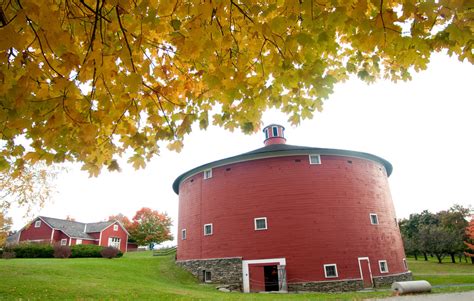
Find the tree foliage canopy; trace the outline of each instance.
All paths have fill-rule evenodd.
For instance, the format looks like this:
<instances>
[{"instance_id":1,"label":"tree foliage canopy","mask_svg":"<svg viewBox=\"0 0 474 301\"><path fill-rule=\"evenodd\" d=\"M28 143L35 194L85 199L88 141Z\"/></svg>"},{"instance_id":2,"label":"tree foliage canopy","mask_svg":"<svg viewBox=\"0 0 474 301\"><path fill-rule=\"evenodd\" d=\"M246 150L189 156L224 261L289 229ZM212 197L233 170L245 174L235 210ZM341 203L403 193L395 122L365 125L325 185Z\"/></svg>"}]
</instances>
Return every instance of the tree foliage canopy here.
<instances>
[{"instance_id":1,"label":"tree foliage canopy","mask_svg":"<svg viewBox=\"0 0 474 301\"><path fill-rule=\"evenodd\" d=\"M296 125L302 118L310 118L332 91L335 84L353 74L369 82L381 77L393 80L408 80L413 70L425 69L433 51L445 50L473 63L472 9L468 1L456 0L425 1L411 0L260 0L153 0L61 0L35 1L13 0L0 3L0 107L1 143L0 170L12 166L21 167L24 162L48 162L79 161L94 176L105 166L112 170L118 170L117 158L129 149L133 151L128 160L138 169L159 152L159 145L166 144L171 149L180 150L184 136L196 122L204 129L211 123L230 129L239 128L248 133L259 129L262 112L272 106L288 114L291 122ZM28 146L19 142L19 137L27 138Z\"/></svg>"},{"instance_id":2,"label":"tree foliage canopy","mask_svg":"<svg viewBox=\"0 0 474 301\"><path fill-rule=\"evenodd\" d=\"M451 255L452 262L455 263L454 255L458 254L462 254L465 248L466 232L466 228L468 224L467 218L472 210L471 207L464 207L460 205L455 205L447 210L440 211L435 214L425 210L418 214L410 214L409 219L402 219L399 224L405 247L407 253L415 255L419 252L423 253L426 257L428 253L436 255L440 264L446 255Z\"/></svg>"},{"instance_id":3,"label":"tree foliage canopy","mask_svg":"<svg viewBox=\"0 0 474 301\"><path fill-rule=\"evenodd\" d=\"M132 220L132 222L128 229L131 237L140 245L151 244L155 243L158 244L165 241L174 239L170 232L170 228L172 224L171 218L166 213L162 213L148 208L143 208L138 210Z\"/></svg>"},{"instance_id":4,"label":"tree foliage canopy","mask_svg":"<svg viewBox=\"0 0 474 301\"><path fill-rule=\"evenodd\" d=\"M22 164L21 169L9 168L7 172L0 172L0 211L7 211L13 206L26 208L27 215L34 207L41 207L51 198L55 191L54 181L61 169L54 167L48 167L40 163L38 164Z\"/></svg>"}]
</instances>

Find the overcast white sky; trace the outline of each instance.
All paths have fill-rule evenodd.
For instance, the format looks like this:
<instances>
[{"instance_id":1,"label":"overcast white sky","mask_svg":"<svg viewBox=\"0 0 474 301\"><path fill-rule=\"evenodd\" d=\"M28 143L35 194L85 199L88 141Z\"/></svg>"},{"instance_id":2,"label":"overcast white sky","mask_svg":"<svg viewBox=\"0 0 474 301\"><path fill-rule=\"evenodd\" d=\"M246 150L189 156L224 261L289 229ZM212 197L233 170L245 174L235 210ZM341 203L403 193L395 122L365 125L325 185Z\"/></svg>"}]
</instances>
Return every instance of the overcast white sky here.
<instances>
[{"instance_id":1,"label":"overcast white sky","mask_svg":"<svg viewBox=\"0 0 474 301\"><path fill-rule=\"evenodd\" d=\"M383 81L368 85L356 79L337 85L334 93L325 103L323 112L316 114L312 120L307 120L297 127L290 126L282 113L268 112L264 115L263 124L277 123L285 125L287 144L317 147L338 148L367 152L385 158L393 164L394 170L389 179L393 200L399 218L427 209L434 212L448 208L455 203L467 206L474 204L474 89L474 66L443 55L434 55L428 70L415 74L413 81L395 83ZM77 165L71 165L68 173L61 174L56 184L57 192L52 202L33 214L61 218L70 215L79 221L90 222L102 220L113 214L122 213L130 217L140 208L147 207L167 213L173 218L175 235L177 221L178 197L172 190L172 181L182 173L201 164L246 152L263 146L263 136L261 132L248 136L238 132L230 132L211 126L207 131L194 130L185 140L185 146L181 153L170 152L164 146L161 156L154 159L145 170L136 171L131 167L124 165L121 173L109 173L105 169L98 178L91 178ZM8 214L14 218L14 229L19 229L27 222L21 210L13 209Z\"/></svg>"}]
</instances>

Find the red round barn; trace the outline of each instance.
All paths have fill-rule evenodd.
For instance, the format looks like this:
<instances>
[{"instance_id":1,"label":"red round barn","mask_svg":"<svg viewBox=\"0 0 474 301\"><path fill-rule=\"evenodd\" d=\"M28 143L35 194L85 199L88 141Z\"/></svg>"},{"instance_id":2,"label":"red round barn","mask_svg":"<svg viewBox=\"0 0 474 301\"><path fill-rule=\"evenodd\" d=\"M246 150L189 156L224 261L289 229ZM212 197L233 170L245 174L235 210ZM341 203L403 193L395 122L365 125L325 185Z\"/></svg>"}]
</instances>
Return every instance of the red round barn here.
<instances>
[{"instance_id":1,"label":"red round barn","mask_svg":"<svg viewBox=\"0 0 474 301\"><path fill-rule=\"evenodd\" d=\"M265 146L247 153L202 165L183 174L174 181L173 188L179 196L179 210L177 263L190 271L203 281L228 284L245 292L266 291L300 291L304 290L325 291L356 290L362 288L388 284L394 281L411 279L411 274L407 269L403 246L390 193L388 179L393 167L388 161L371 154L345 150L285 145L284 126L270 125L263 130L265 134Z\"/></svg>"}]
</instances>

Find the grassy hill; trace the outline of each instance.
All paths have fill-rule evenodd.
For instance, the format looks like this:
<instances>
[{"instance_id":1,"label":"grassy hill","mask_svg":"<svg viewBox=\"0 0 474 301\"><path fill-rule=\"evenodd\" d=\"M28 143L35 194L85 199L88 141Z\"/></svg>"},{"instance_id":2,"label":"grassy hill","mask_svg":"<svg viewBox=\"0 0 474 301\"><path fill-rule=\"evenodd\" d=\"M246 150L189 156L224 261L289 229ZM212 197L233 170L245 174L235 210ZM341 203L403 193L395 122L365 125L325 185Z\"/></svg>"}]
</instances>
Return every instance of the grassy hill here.
<instances>
[{"instance_id":1,"label":"grassy hill","mask_svg":"<svg viewBox=\"0 0 474 301\"><path fill-rule=\"evenodd\" d=\"M148 300L291 300L326 300L330 299L349 300L388 296L392 293L386 290L368 293L355 292L351 293L325 294L321 293L307 294L257 294L223 293L216 291L215 286L200 284L190 274L185 272L174 265L174 256L158 257L153 257L150 252L127 253L123 258L109 260L100 258L66 259L24 259L0 260L0 300L23 299L52 300L56 299L67 300L80 300L95 299L108 300L112 299L129 300L137 299ZM438 278L438 283L471 283L473 286L438 289L438 291L463 290L474 290L474 265L447 264L439 265L432 263L415 262L410 260L409 264L416 274L418 270L427 277L446 276L445 280Z\"/></svg>"}]
</instances>

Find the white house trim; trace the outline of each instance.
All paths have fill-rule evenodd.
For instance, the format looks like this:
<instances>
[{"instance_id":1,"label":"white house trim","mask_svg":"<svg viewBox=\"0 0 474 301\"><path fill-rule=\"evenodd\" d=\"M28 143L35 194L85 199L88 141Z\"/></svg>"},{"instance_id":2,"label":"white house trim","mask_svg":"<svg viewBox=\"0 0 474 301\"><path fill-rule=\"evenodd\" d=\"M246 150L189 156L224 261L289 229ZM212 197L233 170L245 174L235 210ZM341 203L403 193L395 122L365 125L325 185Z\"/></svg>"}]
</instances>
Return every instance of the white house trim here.
<instances>
[{"instance_id":1,"label":"white house trim","mask_svg":"<svg viewBox=\"0 0 474 301\"><path fill-rule=\"evenodd\" d=\"M249 268L249 264L253 264L272 263L279 263L279 265L285 265L286 267L286 259L284 258L274 258L272 259L267 259L247 260L243 260L242 262L243 284L243 289L244 293L249 293L250 291L250 281Z\"/></svg>"},{"instance_id":2,"label":"white house trim","mask_svg":"<svg viewBox=\"0 0 474 301\"><path fill-rule=\"evenodd\" d=\"M114 220L114 222L101 230L101 232L104 231L113 225L116 224L120 225L121 228L125 231L127 235L129 235L128 231L125 228L118 220Z\"/></svg>"},{"instance_id":3,"label":"white house trim","mask_svg":"<svg viewBox=\"0 0 474 301\"><path fill-rule=\"evenodd\" d=\"M358 261L359 265L360 276L363 282L364 279L362 270L361 265L361 261L363 260L367 260L368 264L370 280L373 287L373 278L370 265L370 261L368 257L358 257Z\"/></svg>"},{"instance_id":4,"label":"white house trim","mask_svg":"<svg viewBox=\"0 0 474 301\"><path fill-rule=\"evenodd\" d=\"M53 227L51 234L50 243L53 243L55 229Z\"/></svg>"}]
</instances>

